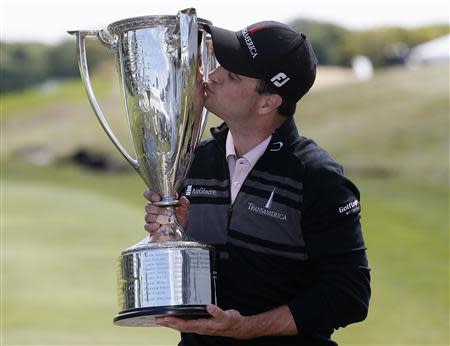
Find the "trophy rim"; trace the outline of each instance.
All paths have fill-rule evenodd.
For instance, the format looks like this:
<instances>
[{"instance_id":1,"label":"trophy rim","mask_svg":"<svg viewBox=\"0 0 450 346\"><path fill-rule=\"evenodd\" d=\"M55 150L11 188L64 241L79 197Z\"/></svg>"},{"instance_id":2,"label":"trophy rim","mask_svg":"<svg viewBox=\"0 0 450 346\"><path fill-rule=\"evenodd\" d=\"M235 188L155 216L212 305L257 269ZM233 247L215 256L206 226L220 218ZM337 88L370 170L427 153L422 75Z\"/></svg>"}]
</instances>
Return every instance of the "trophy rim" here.
<instances>
[{"instance_id":1,"label":"trophy rim","mask_svg":"<svg viewBox=\"0 0 450 346\"><path fill-rule=\"evenodd\" d=\"M122 251L121 256L137 253L148 250L165 249L170 249L176 251L176 250L191 249L195 248L198 249L203 249L211 251L214 251L214 247L211 245L194 241L165 241L163 242L153 242L142 244L126 249Z\"/></svg>"},{"instance_id":2,"label":"trophy rim","mask_svg":"<svg viewBox=\"0 0 450 346\"><path fill-rule=\"evenodd\" d=\"M116 21L112 23L107 26L107 30L112 34L118 35L124 32L131 30L140 29L151 26L163 25L172 22L178 18L176 15L151 15L147 16L132 17ZM212 25L212 22L206 19L198 18L197 20L200 25Z\"/></svg>"}]
</instances>

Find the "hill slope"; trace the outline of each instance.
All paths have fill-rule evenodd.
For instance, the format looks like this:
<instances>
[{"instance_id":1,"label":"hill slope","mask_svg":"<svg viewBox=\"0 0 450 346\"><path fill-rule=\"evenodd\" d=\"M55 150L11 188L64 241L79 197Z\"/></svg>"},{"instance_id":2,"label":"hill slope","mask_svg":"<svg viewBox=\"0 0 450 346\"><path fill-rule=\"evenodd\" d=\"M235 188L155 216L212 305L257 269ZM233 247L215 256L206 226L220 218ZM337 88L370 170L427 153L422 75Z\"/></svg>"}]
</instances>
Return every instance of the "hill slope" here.
<instances>
[{"instance_id":1,"label":"hill slope","mask_svg":"<svg viewBox=\"0 0 450 346\"><path fill-rule=\"evenodd\" d=\"M438 183L447 182L448 160L449 69L447 65L436 65L414 70L400 68L381 71L371 81L358 83L353 80L349 83L315 88L300 102L296 119L302 133L315 139L333 155L356 174L401 176ZM53 94L41 95L31 92L18 95L7 95L2 97L2 113L3 155L7 157L34 147L43 147L52 157L65 155L81 146L91 146L119 157L97 123L81 84L77 82L58 89ZM94 87L99 93L99 101L118 136L127 147L131 148L125 113L116 79L106 80L104 71ZM210 124L217 124L220 120L210 115ZM110 74L115 76L115 72L111 69Z\"/></svg>"}]
</instances>

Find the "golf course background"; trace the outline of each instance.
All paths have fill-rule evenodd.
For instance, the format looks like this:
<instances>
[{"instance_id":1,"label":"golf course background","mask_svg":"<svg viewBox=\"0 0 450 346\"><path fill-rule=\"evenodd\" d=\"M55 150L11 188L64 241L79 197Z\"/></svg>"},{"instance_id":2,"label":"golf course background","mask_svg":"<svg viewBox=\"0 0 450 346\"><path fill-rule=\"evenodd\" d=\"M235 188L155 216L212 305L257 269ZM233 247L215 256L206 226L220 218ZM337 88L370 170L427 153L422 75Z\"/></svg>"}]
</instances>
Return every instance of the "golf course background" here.
<instances>
[{"instance_id":1,"label":"golf course background","mask_svg":"<svg viewBox=\"0 0 450 346\"><path fill-rule=\"evenodd\" d=\"M175 345L178 339L177 333L161 328L118 328L111 323L118 310L116 303L116 260L121 251L144 237L144 184L137 174L127 168L107 172L84 169L71 160L76 151L82 149L105 155L114 162L124 162L107 138L94 116L81 83L78 79L44 91L32 90L2 95L1 104L1 263L1 345ZM361 192L362 220L372 274L373 293L368 317L364 322L338 330L334 336L340 345L449 345L449 189L449 66L444 64L410 69L402 67L378 70L373 79L361 83L346 75L328 79L334 73L325 69L319 74L318 85L299 104L296 120L301 133L313 138L346 168L346 173L358 186ZM130 149L128 132L117 81L111 78L112 68L107 64L96 72L94 86L104 111L122 142ZM210 126L220 123L216 117L210 116Z\"/></svg>"}]
</instances>

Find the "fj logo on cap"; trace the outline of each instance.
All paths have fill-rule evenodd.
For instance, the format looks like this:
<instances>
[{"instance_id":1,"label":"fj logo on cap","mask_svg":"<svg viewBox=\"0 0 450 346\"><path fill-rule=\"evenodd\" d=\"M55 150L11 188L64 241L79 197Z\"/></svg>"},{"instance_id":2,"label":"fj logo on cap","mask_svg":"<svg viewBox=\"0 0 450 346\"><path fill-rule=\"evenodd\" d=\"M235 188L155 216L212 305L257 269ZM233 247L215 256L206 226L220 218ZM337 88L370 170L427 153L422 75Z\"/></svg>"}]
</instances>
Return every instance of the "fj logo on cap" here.
<instances>
[{"instance_id":1,"label":"fj logo on cap","mask_svg":"<svg viewBox=\"0 0 450 346\"><path fill-rule=\"evenodd\" d=\"M287 75L282 72L279 73L270 79L270 80L276 87L280 87L287 83L290 79L290 78L286 76Z\"/></svg>"}]
</instances>

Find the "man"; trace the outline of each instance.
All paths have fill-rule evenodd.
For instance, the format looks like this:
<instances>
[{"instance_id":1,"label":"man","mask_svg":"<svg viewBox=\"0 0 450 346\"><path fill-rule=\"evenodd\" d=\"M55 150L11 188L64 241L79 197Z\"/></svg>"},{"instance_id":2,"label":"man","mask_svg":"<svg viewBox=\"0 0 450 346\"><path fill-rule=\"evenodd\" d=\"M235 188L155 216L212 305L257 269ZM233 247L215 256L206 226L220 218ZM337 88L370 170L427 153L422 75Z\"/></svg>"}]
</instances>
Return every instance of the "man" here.
<instances>
[{"instance_id":1,"label":"man","mask_svg":"<svg viewBox=\"0 0 450 346\"><path fill-rule=\"evenodd\" d=\"M158 324L182 331L182 345L337 345L330 338L334 329L365 319L370 295L369 272L359 218L359 191L343 174L341 166L334 162L327 153L312 141L298 134L293 118L297 101L306 94L315 81L316 59L307 37L280 22L260 22L237 32L210 26L215 54L220 66L209 75L204 94L205 106L225 122L212 132L212 139L200 145L186 181L184 193L176 212L179 221L193 239L214 245L217 253L217 305L207 305L211 317L194 320L166 317L158 319ZM146 207L146 230L151 232L159 227L157 216L165 211L149 203ZM144 195L153 203L161 197L147 190Z\"/></svg>"}]
</instances>

